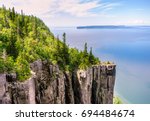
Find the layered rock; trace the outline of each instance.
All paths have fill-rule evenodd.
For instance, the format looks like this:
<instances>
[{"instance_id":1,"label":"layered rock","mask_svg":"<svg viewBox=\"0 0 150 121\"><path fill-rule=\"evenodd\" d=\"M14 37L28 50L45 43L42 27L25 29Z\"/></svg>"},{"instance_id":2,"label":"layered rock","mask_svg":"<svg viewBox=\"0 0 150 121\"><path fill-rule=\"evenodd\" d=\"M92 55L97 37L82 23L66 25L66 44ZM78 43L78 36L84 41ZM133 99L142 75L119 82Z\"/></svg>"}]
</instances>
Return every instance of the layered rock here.
<instances>
[{"instance_id":1,"label":"layered rock","mask_svg":"<svg viewBox=\"0 0 150 121\"><path fill-rule=\"evenodd\" d=\"M71 73L62 72L59 68L58 66L53 65L50 63L46 61L42 61L38 60L31 64L32 75L31 78L23 82L19 82L16 78L16 74L0 74L0 103L7 104L7 103L18 104L71 104L75 104L73 103L80 104L111 104L113 101L113 93L115 81L115 72L116 70L115 65L110 64L108 65L101 65L90 67L89 69L85 70L77 70Z\"/></svg>"},{"instance_id":2,"label":"layered rock","mask_svg":"<svg viewBox=\"0 0 150 121\"><path fill-rule=\"evenodd\" d=\"M78 80L80 87L80 91L79 89L80 95L80 101L81 103L90 104L90 103L95 104L112 104L113 102L113 95L115 80L115 65L97 65L99 66L94 66L86 71L81 70L77 72L78 77L77 81Z\"/></svg>"},{"instance_id":3,"label":"layered rock","mask_svg":"<svg viewBox=\"0 0 150 121\"><path fill-rule=\"evenodd\" d=\"M1 74L0 77L0 85L1 83L0 90L1 90L0 93L1 94L0 97L0 102L4 104L8 104L13 103L18 104L29 103L28 98L29 96L28 89L29 91L28 80L23 83L17 82L16 79L16 74Z\"/></svg>"}]
</instances>

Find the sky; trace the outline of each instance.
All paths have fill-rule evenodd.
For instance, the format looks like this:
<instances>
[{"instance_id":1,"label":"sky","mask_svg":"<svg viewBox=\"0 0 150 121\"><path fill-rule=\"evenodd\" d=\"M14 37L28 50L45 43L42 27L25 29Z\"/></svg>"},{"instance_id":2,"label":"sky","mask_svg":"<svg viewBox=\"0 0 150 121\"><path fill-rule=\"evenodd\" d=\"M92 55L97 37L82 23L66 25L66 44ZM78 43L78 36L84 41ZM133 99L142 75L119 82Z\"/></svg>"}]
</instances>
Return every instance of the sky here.
<instances>
[{"instance_id":1,"label":"sky","mask_svg":"<svg viewBox=\"0 0 150 121\"><path fill-rule=\"evenodd\" d=\"M7 7L5 8L10 8L15 7L15 9L19 14L22 9L26 15L34 15L38 17L44 21L49 27L62 27L92 25L150 25L150 0L0 0L0 6L4 5Z\"/></svg>"}]
</instances>

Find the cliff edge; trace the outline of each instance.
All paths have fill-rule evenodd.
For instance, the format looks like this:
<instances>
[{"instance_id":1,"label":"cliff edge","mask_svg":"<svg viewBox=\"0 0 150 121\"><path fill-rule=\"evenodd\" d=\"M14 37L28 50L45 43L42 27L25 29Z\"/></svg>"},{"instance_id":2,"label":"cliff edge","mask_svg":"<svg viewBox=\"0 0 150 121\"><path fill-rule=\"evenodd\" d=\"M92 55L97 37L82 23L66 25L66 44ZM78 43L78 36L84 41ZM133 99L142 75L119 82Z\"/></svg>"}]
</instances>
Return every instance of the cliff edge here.
<instances>
[{"instance_id":1,"label":"cliff edge","mask_svg":"<svg viewBox=\"0 0 150 121\"><path fill-rule=\"evenodd\" d=\"M59 67L50 63L46 61L45 61L38 60L31 64L30 63L30 67L32 71L32 76L27 80L23 82L21 82L17 81L16 74L0 74L0 103L3 104L112 104L113 102L113 95L115 82L116 66L112 64L108 64L93 66L89 68L86 70L77 70L71 73L63 72L59 69Z\"/></svg>"}]
</instances>

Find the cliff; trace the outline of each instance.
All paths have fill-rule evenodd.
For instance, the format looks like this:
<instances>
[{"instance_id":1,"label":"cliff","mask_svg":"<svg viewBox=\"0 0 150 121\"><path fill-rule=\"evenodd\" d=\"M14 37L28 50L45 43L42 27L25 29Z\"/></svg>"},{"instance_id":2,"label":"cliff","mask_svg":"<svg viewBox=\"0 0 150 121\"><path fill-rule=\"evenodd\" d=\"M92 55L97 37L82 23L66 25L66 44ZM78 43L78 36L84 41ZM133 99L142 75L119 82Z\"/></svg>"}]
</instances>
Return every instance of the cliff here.
<instances>
[{"instance_id":1,"label":"cliff","mask_svg":"<svg viewBox=\"0 0 150 121\"><path fill-rule=\"evenodd\" d=\"M0 103L5 104L92 104L109 104L113 103L113 93L115 81L115 72L116 70L115 65L110 64L108 65L101 65L93 66L86 70L77 70L71 73L62 72L59 68L59 67L52 64L46 61L41 61L39 60L29 65L32 71L32 77L27 80L23 82L21 82L17 81L16 74L0 74Z\"/></svg>"}]
</instances>

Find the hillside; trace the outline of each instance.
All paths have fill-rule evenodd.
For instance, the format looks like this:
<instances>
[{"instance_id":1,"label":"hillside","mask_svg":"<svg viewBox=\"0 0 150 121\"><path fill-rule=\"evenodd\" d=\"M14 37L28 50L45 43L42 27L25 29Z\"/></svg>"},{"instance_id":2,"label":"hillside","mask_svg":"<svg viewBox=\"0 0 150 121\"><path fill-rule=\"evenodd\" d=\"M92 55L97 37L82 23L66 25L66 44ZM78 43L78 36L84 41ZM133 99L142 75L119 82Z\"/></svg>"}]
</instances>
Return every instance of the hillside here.
<instances>
[{"instance_id":1,"label":"hillside","mask_svg":"<svg viewBox=\"0 0 150 121\"><path fill-rule=\"evenodd\" d=\"M12 73L16 73L17 75L17 80L22 81L28 79L31 75L30 63L32 63L39 59L43 61L46 60L54 65L58 65L60 69L64 72L72 72L76 69L85 69L90 66L100 63L99 59L94 56L92 52L92 48L90 48L90 52L88 52L87 44L86 42L83 51L79 51L78 49L73 48L69 48L69 47L66 43L66 36L65 32L62 36L63 36L63 40L61 41L58 37L56 38L46 25L43 22L43 21L38 18L34 16L28 16L23 13L21 10L21 14L17 13L16 14L15 8L14 8L7 10L4 5L0 10L0 73L5 73L7 74Z\"/></svg>"},{"instance_id":2,"label":"hillside","mask_svg":"<svg viewBox=\"0 0 150 121\"><path fill-rule=\"evenodd\" d=\"M116 68L116 64L106 63L100 63L99 59L94 56L92 52L92 48L90 48L90 53L86 42L83 48L83 51L73 48L69 48L66 41L66 35L64 32L62 41L55 37L46 25L38 18L34 16L27 16L21 10L21 14L16 13L14 8L7 10L3 5L3 8L0 8L0 104L113 104L113 97L115 81Z\"/></svg>"}]
</instances>

